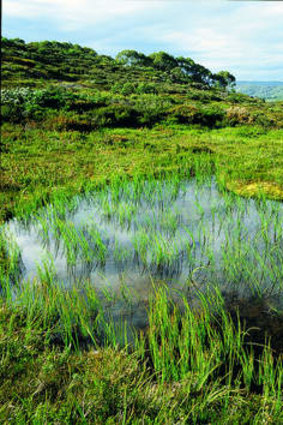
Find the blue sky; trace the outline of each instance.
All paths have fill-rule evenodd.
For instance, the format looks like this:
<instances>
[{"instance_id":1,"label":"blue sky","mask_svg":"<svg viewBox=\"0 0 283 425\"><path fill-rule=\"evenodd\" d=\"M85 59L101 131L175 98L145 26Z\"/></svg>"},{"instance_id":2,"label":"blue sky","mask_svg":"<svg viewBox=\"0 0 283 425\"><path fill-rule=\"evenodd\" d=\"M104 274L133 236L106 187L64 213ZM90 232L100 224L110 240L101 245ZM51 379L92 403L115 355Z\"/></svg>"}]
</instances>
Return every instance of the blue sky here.
<instances>
[{"instance_id":1,"label":"blue sky","mask_svg":"<svg viewBox=\"0 0 283 425\"><path fill-rule=\"evenodd\" d=\"M160 50L164 50L172 54L190 57L215 72L226 69L233 73L238 80L283 81L283 1L237 1L215 0L66 0L3 0L2 32L4 36L12 38L18 37L28 41L50 40L67 41L94 48L97 52L113 55L124 49L133 49L148 53Z\"/></svg>"}]
</instances>

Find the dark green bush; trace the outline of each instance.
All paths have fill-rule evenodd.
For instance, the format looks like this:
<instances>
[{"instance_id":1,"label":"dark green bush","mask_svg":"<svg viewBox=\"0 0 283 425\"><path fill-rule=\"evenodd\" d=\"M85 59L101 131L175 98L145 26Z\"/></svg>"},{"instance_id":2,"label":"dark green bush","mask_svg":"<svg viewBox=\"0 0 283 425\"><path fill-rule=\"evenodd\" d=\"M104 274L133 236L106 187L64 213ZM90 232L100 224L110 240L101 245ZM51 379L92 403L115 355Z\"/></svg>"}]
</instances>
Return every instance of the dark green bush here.
<instances>
[{"instance_id":1,"label":"dark green bush","mask_svg":"<svg viewBox=\"0 0 283 425\"><path fill-rule=\"evenodd\" d=\"M139 83L135 91L138 94L157 94L157 89L155 84L151 83Z\"/></svg>"},{"instance_id":2,"label":"dark green bush","mask_svg":"<svg viewBox=\"0 0 283 425\"><path fill-rule=\"evenodd\" d=\"M18 105L13 105L3 104L5 105L1 105L1 121L2 123L6 122L19 123L23 120L23 113L22 108Z\"/></svg>"},{"instance_id":3,"label":"dark green bush","mask_svg":"<svg viewBox=\"0 0 283 425\"><path fill-rule=\"evenodd\" d=\"M122 127L126 126L130 127L134 127L138 126L138 115L134 108L129 105L125 104L113 104L105 107L100 108L93 113L91 120L93 126L96 127L108 126L111 127Z\"/></svg>"},{"instance_id":4,"label":"dark green bush","mask_svg":"<svg viewBox=\"0 0 283 425\"><path fill-rule=\"evenodd\" d=\"M171 109L170 114L176 119L178 123L183 124L198 124L209 127L220 126L222 122L225 115L224 111L218 108L212 106L208 107L200 107L189 105L180 105L182 106L177 106Z\"/></svg>"}]
</instances>

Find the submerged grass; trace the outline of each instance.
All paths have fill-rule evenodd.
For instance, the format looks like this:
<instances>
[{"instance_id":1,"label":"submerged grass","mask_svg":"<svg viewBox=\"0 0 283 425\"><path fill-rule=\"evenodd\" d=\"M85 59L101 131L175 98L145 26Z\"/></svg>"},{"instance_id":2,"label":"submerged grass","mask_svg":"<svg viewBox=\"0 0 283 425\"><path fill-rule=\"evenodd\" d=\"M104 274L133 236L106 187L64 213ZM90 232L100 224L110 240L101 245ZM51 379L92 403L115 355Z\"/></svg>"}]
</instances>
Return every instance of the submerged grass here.
<instances>
[{"instance_id":1,"label":"submerged grass","mask_svg":"<svg viewBox=\"0 0 283 425\"><path fill-rule=\"evenodd\" d=\"M112 185L101 186L99 190L69 203L64 200L64 208L57 200L57 205L40 210L32 217L21 222L15 222L6 228L14 234L19 233L32 248L22 246L23 254L30 256L34 250L33 245L41 251L42 245L55 259L66 261L71 273L66 272L64 265L57 263L60 268L60 275L68 287L68 279L89 278L96 281L100 279L98 273L110 279L116 276L119 270L127 273L133 271L139 275L153 274L155 278L170 278L183 283L187 278L185 274L199 268L199 284L204 286L206 281L217 284L226 284L227 288L232 285L236 288L270 295L282 289L282 270L280 258L282 246L282 211L278 202L267 202L263 199L257 201L237 200L237 196L229 193L218 191L213 180L207 179L203 186L194 180L188 181L179 176L179 180L175 178L161 179L151 178L133 181L117 179ZM30 276L31 264L24 277ZM125 216L125 210L131 211Z\"/></svg>"}]
</instances>

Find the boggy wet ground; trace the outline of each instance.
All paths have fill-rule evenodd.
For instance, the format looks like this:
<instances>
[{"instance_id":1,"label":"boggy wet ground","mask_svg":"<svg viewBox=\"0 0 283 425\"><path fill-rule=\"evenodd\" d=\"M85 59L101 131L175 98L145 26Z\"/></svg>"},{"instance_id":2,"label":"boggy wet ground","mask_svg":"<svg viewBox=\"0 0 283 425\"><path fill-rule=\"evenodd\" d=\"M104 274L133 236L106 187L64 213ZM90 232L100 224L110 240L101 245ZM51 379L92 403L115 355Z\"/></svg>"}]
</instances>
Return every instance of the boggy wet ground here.
<instances>
[{"instance_id":1,"label":"boggy wet ground","mask_svg":"<svg viewBox=\"0 0 283 425\"><path fill-rule=\"evenodd\" d=\"M245 339L246 343L252 345L255 353L260 353L265 345L269 343L273 350L274 355L278 355L283 354L283 313L273 308L274 302L273 298L267 299L261 299L257 297L252 297L248 299L240 298L235 294L229 294L226 298L226 310L230 313L236 327L239 319L240 319L241 327L247 330Z\"/></svg>"},{"instance_id":2,"label":"boggy wet ground","mask_svg":"<svg viewBox=\"0 0 283 425\"><path fill-rule=\"evenodd\" d=\"M117 186L103 189L85 197L75 198L71 204L50 206L42 210L36 215L25 221L14 220L8 223L6 231L19 247L22 264L22 282L42 278L47 271L65 290L74 283L88 281L100 295L110 316L116 323L126 318L129 328L142 329L146 327L148 298L154 281L163 280L173 292L187 294L193 305L195 292L205 292L208 285L217 285L227 300L227 308L233 315L238 308L242 320L250 328L260 328L249 331L258 344L264 343L265 333L272 334L276 350L282 350L282 302L283 270L282 263L283 241L283 204L275 201L244 199L219 189L214 180L201 184L196 180L183 181L166 180L161 181L125 182Z\"/></svg>"}]
</instances>

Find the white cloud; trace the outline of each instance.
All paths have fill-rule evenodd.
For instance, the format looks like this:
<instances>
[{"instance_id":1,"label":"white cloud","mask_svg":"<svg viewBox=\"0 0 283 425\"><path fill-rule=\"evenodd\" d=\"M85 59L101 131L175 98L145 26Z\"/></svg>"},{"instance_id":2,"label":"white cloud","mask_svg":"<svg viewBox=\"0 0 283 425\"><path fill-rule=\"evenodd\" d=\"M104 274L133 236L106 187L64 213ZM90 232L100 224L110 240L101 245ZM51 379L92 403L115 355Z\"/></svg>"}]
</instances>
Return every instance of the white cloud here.
<instances>
[{"instance_id":1,"label":"white cloud","mask_svg":"<svg viewBox=\"0 0 283 425\"><path fill-rule=\"evenodd\" d=\"M262 73L264 68L271 66L278 68L276 72L277 78L283 79L283 51L282 47L283 35L283 4L272 3L266 4L261 3L260 7L255 3L247 3L224 9L224 4L217 15L211 16L207 15L187 30L181 23L177 31L168 31L162 35L170 47L174 47L185 55L194 57L210 68L216 71L222 68L229 69L235 73L244 74L244 70L250 74ZM279 75L281 65L281 78Z\"/></svg>"},{"instance_id":2,"label":"white cloud","mask_svg":"<svg viewBox=\"0 0 283 425\"><path fill-rule=\"evenodd\" d=\"M44 17L57 20L60 19L63 27L75 26L78 28L86 24L94 24L102 21L106 21L116 17L133 15L146 10L150 10L160 6L160 2L156 1L139 1L117 0L106 0L108 1L98 0L93 1L91 0L4 0L3 5L3 11L6 16L27 18Z\"/></svg>"}]
</instances>

